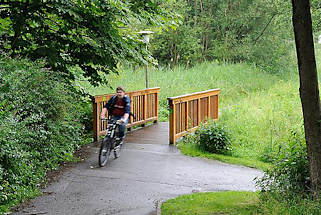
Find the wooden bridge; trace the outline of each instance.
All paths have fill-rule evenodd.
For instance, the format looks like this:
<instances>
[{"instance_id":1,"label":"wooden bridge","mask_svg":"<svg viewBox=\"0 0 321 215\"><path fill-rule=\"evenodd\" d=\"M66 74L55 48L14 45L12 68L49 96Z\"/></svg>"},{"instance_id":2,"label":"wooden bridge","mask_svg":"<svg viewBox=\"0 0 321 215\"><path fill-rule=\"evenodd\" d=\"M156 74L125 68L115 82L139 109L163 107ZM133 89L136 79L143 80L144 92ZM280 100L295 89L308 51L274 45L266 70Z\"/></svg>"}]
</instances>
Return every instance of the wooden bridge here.
<instances>
[{"instance_id":1,"label":"wooden bridge","mask_svg":"<svg viewBox=\"0 0 321 215\"><path fill-rule=\"evenodd\" d=\"M200 124L208 119L218 119L219 97L220 89L213 89L205 91L181 96L168 98L170 122L169 133L169 144L175 144L177 139L191 132L195 131ZM129 122L126 127L130 129L134 126L144 126L149 122L157 123L158 119L158 101L160 88L151 88L129 92L125 93L131 98L131 111L137 117L133 118L131 117ZM107 126L107 122L99 120L99 117L103 107L114 94L96 95L92 100L93 104L93 115L94 141L99 141L99 136L105 135Z\"/></svg>"}]
</instances>

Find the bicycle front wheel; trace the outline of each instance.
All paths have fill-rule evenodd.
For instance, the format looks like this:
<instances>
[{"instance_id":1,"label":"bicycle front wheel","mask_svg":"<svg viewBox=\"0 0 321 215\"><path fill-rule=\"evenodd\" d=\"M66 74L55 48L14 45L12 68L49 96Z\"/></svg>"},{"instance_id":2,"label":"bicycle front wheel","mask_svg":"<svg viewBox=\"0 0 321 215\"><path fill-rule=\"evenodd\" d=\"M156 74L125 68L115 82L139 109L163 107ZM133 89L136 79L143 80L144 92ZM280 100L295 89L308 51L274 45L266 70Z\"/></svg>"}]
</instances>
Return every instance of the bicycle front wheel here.
<instances>
[{"instance_id":1,"label":"bicycle front wheel","mask_svg":"<svg viewBox=\"0 0 321 215\"><path fill-rule=\"evenodd\" d=\"M109 156L110 156L111 148L111 143L110 138L104 138L104 140L102 142L99 153L99 166L101 167L105 166L108 162Z\"/></svg>"}]
</instances>

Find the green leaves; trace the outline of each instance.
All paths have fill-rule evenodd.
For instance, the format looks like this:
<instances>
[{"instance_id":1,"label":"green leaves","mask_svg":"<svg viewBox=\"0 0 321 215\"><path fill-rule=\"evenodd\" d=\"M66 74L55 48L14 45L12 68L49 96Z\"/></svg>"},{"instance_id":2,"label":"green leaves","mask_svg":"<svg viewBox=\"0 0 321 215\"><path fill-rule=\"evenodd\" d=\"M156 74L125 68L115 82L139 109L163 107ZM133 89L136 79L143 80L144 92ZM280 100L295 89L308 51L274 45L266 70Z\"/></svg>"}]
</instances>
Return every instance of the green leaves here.
<instances>
[{"instance_id":1,"label":"green leaves","mask_svg":"<svg viewBox=\"0 0 321 215\"><path fill-rule=\"evenodd\" d=\"M287 195L295 195L307 193L311 188L311 182L309 176L309 170L307 154L306 146L305 142L303 129L296 132L292 132L286 143L282 144L279 149L278 157L274 163L273 169L266 171L264 175L261 179L257 180L257 184L260 186L263 191L268 191L268 192L280 195L287 199Z\"/></svg>"},{"instance_id":2,"label":"green leaves","mask_svg":"<svg viewBox=\"0 0 321 215\"><path fill-rule=\"evenodd\" d=\"M199 143L199 147L203 150L208 152L220 154L224 154L231 149L229 147L231 143L230 139L230 135L229 133L224 126L221 125L214 121L210 121L206 124L203 124L196 130L195 135Z\"/></svg>"},{"instance_id":3,"label":"green leaves","mask_svg":"<svg viewBox=\"0 0 321 215\"><path fill-rule=\"evenodd\" d=\"M287 41L291 40L292 35L291 28L291 11L290 2L277 0L262 0L250 1L246 0L234 1L213 1L209 0L197 1L192 1L180 0L171 4L172 8L182 15L183 23L178 26L176 30L158 33L151 43L153 47L153 55L163 64L177 65L178 64L189 66L201 61L214 60L221 62L242 62L246 61L258 65L268 71L276 72L280 69L288 69L289 61L288 55L291 44Z\"/></svg>"},{"instance_id":4,"label":"green leaves","mask_svg":"<svg viewBox=\"0 0 321 215\"><path fill-rule=\"evenodd\" d=\"M142 55L145 50L145 48L138 39L138 36L134 37L130 24L135 23L139 20L153 25L165 22L158 16L163 16L159 7L154 1L148 0L137 1L107 0L85 0L55 0L51 1L30 1L29 4L20 4L10 7L2 4L0 7L0 40L4 42L0 44L0 49L8 53L12 56L24 56L34 61L38 59L46 59L45 63L47 67L58 73L66 79L73 80L74 77L67 68L78 65L84 72L85 77L88 77L92 84L97 84L103 80L99 74L100 72L107 73L111 71L117 72L117 63L124 61L134 61L141 62L143 58Z\"/></svg>"},{"instance_id":5,"label":"green leaves","mask_svg":"<svg viewBox=\"0 0 321 215\"><path fill-rule=\"evenodd\" d=\"M0 57L0 81L2 85L0 89L0 184L1 188L0 192L0 205L9 205L33 194L45 177L45 172L49 169L55 168L59 163L71 159L73 151L81 144L82 124L83 120L90 122L90 119L84 117L84 105L81 97L73 92L68 84L51 70L43 68L40 62L32 63L26 60L13 60L7 57Z\"/></svg>"}]
</instances>

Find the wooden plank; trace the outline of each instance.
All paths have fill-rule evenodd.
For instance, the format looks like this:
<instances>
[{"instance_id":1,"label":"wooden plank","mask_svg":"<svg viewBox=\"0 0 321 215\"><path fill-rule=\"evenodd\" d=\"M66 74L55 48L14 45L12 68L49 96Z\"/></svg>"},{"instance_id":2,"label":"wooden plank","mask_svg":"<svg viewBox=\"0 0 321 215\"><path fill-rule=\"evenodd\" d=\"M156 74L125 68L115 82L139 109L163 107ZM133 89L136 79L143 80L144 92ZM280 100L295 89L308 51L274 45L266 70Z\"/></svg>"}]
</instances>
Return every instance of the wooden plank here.
<instances>
[{"instance_id":1,"label":"wooden plank","mask_svg":"<svg viewBox=\"0 0 321 215\"><path fill-rule=\"evenodd\" d=\"M154 95L155 101L154 99L155 103L155 107L154 111L155 109L154 115L156 116L157 120L154 121L154 123L157 123L158 121L158 117L159 117L158 113L159 109L159 104L158 106L159 101L157 100L159 100L158 93L155 93Z\"/></svg>"},{"instance_id":2,"label":"wooden plank","mask_svg":"<svg viewBox=\"0 0 321 215\"><path fill-rule=\"evenodd\" d=\"M143 120L137 121L131 124L127 124L126 128L127 127L128 128L139 125L146 124L148 122L156 120L156 117L153 117L146 120Z\"/></svg>"},{"instance_id":3,"label":"wooden plank","mask_svg":"<svg viewBox=\"0 0 321 215\"><path fill-rule=\"evenodd\" d=\"M177 112L179 116L179 118L178 123L179 121L178 125L179 123L179 128L177 132L175 133L178 133L182 131L182 123L183 119L182 114L183 114L182 103L180 103L178 104L179 108L179 112L178 110Z\"/></svg>"},{"instance_id":4,"label":"wooden plank","mask_svg":"<svg viewBox=\"0 0 321 215\"><path fill-rule=\"evenodd\" d=\"M184 131L183 131L175 135L175 139L177 139L189 133L191 133L195 131L198 127L195 127L188 130Z\"/></svg>"},{"instance_id":5,"label":"wooden plank","mask_svg":"<svg viewBox=\"0 0 321 215\"><path fill-rule=\"evenodd\" d=\"M185 130L188 130L189 126L189 122L188 111L189 110L188 107L188 102L185 102L185 120L186 118Z\"/></svg>"},{"instance_id":6,"label":"wooden plank","mask_svg":"<svg viewBox=\"0 0 321 215\"><path fill-rule=\"evenodd\" d=\"M217 119L218 107L216 104L217 104L217 96L219 95L213 95L215 96L211 96L211 118L213 119Z\"/></svg>"},{"instance_id":7,"label":"wooden plank","mask_svg":"<svg viewBox=\"0 0 321 215\"><path fill-rule=\"evenodd\" d=\"M206 116L208 111L207 106L208 108L207 103L207 101L208 97L203 97L205 98L200 98L200 110L201 110L200 114L201 118L200 119L202 123L206 118Z\"/></svg>"},{"instance_id":8,"label":"wooden plank","mask_svg":"<svg viewBox=\"0 0 321 215\"><path fill-rule=\"evenodd\" d=\"M188 121L189 119L188 129L189 129L194 126L193 125L192 108L192 101L187 102L188 104L187 109L188 107L187 113L188 111Z\"/></svg>"},{"instance_id":9,"label":"wooden plank","mask_svg":"<svg viewBox=\"0 0 321 215\"><path fill-rule=\"evenodd\" d=\"M174 106L175 114L175 127L174 134L177 135L175 134L179 133L180 126L179 128L180 117L179 115L180 113L179 104L175 104Z\"/></svg>"},{"instance_id":10,"label":"wooden plank","mask_svg":"<svg viewBox=\"0 0 321 215\"><path fill-rule=\"evenodd\" d=\"M169 138L169 143L171 144L175 144L175 133L174 135L175 127L175 113L174 106L172 102L172 100L168 100L169 108L169 118L170 124L169 128L170 126L169 133L170 131Z\"/></svg>"},{"instance_id":11,"label":"wooden plank","mask_svg":"<svg viewBox=\"0 0 321 215\"><path fill-rule=\"evenodd\" d=\"M210 112L211 112L210 100L210 96L208 96L207 105L207 109L208 113L207 111L207 117L210 118L211 118Z\"/></svg>"},{"instance_id":12,"label":"wooden plank","mask_svg":"<svg viewBox=\"0 0 321 215\"><path fill-rule=\"evenodd\" d=\"M213 90L207 91L196 93L191 94L182 96L173 97L167 98L173 100L173 104L178 103L180 103L196 99L206 97L213 95L218 95L220 91L220 89L215 89Z\"/></svg>"},{"instance_id":13,"label":"wooden plank","mask_svg":"<svg viewBox=\"0 0 321 215\"><path fill-rule=\"evenodd\" d=\"M151 88L142 90L132 91L126 92L126 95L131 96L137 96L141 95L154 93L158 93L160 89L161 88L157 87L155 88ZM112 94L108 94L98 95L94 96L96 104L97 103L103 101L107 99L116 94L114 93Z\"/></svg>"},{"instance_id":14,"label":"wooden plank","mask_svg":"<svg viewBox=\"0 0 321 215\"><path fill-rule=\"evenodd\" d=\"M192 120L193 122L192 127L195 126L196 126L197 122L197 117L196 112L195 108L196 110L197 105L195 100L190 101L191 103L191 114Z\"/></svg>"},{"instance_id":15,"label":"wooden plank","mask_svg":"<svg viewBox=\"0 0 321 215\"><path fill-rule=\"evenodd\" d=\"M215 119L218 119L218 115L219 111L218 113L219 108L218 110L219 99L219 95L217 95L216 103L216 107L215 108L216 112Z\"/></svg>"},{"instance_id":16,"label":"wooden plank","mask_svg":"<svg viewBox=\"0 0 321 215\"><path fill-rule=\"evenodd\" d=\"M201 122L201 99L197 99L197 126L199 126Z\"/></svg>"},{"instance_id":17,"label":"wooden plank","mask_svg":"<svg viewBox=\"0 0 321 215\"><path fill-rule=\"evenodd\" d=\"M152 117L151 116L151 95L149 94L144 95L146 96L146 118Z\"/></svg>"}]
</instances>

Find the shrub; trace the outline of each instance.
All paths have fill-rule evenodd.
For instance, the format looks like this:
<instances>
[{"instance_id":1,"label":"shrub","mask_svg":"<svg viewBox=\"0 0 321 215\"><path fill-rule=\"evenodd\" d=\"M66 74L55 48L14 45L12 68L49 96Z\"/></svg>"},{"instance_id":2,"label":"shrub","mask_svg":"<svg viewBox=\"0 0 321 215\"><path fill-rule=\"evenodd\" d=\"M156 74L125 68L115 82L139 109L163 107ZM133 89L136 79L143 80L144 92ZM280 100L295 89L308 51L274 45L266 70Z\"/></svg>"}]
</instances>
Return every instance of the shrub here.
<instances>
[{"instance_id":1,"label":"shrub","mask_svg":"<svg viewBox=\"0 0 321 215\"><path fill-rule=\"evenodd\" d=\"M310 188L309 168L308 163L306 147L303 131L298 132L293 132L291 136L288 141L288 144L284 144L280 151L278 160L274 163L274 167L270 170L266 171L262 179L257 180L257 184L261 187L262 191L265 192L277 193L281 195L290 195L305 194Z\"/></svg>"},{"instance_id":2,"label":"shrub","mask_svg":"<svg viewBox=\"0 0 321 215\"><path fill-rule=\"evenodd\" d=\"M47 170L56 168L58 164L64 161L72 159L72 152L81 144L82 130L82 125L79 117L82 116L83 107L81 102L83 98L74 92L71 86L53 72L49 69L42 68L40 63L32 63L26 60L14 60L1 56L0 61L0 154L0 206L0 213L13 204L21 201L25 198L31 197L35 195L40 184L44 181Z\"/></svg>"},{"instance_id":3,"label":"shrub","mask_svg":"<svg viewBox=\"0 0 321 215\"><path fill-rule=\"evenodd\" d=\"M230 139L230 135L226 128L223 126L214 121L210 121L206 124L202 124L196 131L195 134L198 139L200 149L209 152L213 153L224 154L230 149L229 146L231 142Z\"/></svg>"},{"instance_id":4,"label":"shrub","mask_svg":"<svg viewBox=\"0 0 321 215\"><path fill-rule=\"evenodd\" d=\"M261 213L260 214L283 215L283 214L290 215L319 215L321 210L321 198L319 197L306 196L298 195L294 195L289 198L289 196L285 197L284 195L277 193L261 193L260 197L260 204L258 204L259 209Z\"/></svg>"}]
</instances>

